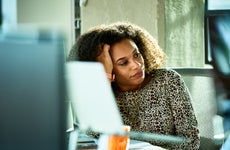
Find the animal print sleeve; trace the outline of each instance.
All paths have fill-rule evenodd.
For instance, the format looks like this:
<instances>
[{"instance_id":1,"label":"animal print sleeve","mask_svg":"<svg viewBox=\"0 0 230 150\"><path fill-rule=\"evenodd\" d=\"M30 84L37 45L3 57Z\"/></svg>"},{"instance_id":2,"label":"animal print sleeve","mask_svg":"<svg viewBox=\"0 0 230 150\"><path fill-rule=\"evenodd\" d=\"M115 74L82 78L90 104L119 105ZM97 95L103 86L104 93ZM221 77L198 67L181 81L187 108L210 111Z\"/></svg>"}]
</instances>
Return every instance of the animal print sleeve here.
<instances>
[{"instance_id":1,"label":"animal print sleeve","mask_svg":"<svg viewBox=\"0 0 230 150\"><path fill-rule=\"evenodd\" d=\"M169 74L168 83L169 87L168 98L171 102L171 107L173 115L176 135L184 137L185 137L191 140L189 142L179 145L176 146L175 149L189 149L194 150L199 149L200 141L198 125L196 118L191 101L192 99L189 92L187 87L186 87L185 83L182 78L177 72L173 71L172 70Z\"/></svg>"}]
</instances>

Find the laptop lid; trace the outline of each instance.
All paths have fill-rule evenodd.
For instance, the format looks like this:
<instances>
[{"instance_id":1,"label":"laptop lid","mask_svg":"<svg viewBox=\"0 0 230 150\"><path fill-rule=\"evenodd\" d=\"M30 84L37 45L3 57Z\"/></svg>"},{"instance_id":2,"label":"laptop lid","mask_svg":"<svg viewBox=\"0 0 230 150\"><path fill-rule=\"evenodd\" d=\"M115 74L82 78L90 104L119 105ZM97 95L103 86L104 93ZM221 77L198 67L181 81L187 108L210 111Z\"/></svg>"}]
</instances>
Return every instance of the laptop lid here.
<instances>
[{"instance_id":1,"label":"laptop lid","mask_svg":"<svg viewBox=\"0 0 230 150\"><path fill-rule=\"evenodd\" d=\"M0 150L10 150L14 149L21 150L61 150L66 149L65 138L65 123L66 125L64 106L65 91L64 80L64 48L63 44L64 40L60 34L47 31L37 31L33 30L33 32L28 32L14 31L10 33L1 33L0 36L0 123Z\"/></svg>"},{"instance_id":2,"label":"laptop lid","mask_svg":"<svg viewBox=\"0 0 230 150\"><path fill-rule=\"evenodd\" d=\"M67 72L68 94L72 104L74 113L75 113L79 123L80 130L86 130L90 129L94 131L108 134L122 132L123 130L123 123L117 106L115 100L110 84L106 76L103 65L97 62L83 62L78 61L74 62L67 62Z\"/></svg>"}]
</instances>

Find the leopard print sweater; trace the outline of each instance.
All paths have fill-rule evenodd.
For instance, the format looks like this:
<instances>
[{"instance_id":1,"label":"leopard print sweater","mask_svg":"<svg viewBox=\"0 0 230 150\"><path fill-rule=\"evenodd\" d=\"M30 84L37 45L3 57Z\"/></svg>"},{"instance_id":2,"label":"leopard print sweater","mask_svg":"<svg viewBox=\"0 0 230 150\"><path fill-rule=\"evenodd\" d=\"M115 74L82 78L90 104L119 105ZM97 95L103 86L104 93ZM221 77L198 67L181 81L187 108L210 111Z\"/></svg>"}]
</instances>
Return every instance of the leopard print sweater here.
<instances>
[{"instance_id":1,"label":"leopard print sweater","mask_svg":"<svg viewBox=\"0 0 230 150\"><path fill-rule=\"evenodd\" d=\"M191 139L190 141L182 144L170 144L162 142L152 141L147 141L151 143L151 144L160 146L169 149L183 149L194 150L199 149L200 142L199 135L198 125L191 102L191 97L189 92L183 80L179 74L173 70L169 69L161 69L152 71L152 78L148 84L143 88L139 90L135 91L123 92L119 90L113 86L114 93L117 101L118 107L122 116L124 124L131 126L131 130L141 132L159 133L159 134L180 136Z\"/></svg>"}]
</instances>

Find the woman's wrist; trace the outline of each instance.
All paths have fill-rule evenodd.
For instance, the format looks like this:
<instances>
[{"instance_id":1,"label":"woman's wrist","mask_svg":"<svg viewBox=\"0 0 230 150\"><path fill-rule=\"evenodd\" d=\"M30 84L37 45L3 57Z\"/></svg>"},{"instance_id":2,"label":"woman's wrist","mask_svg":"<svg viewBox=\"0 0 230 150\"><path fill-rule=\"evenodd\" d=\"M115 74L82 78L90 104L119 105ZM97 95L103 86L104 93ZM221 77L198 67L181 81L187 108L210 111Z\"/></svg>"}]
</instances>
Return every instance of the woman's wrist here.
<instances>
[{"instance_id":1,"label":"woman's wrist","mask_svg":"<svg viewBox=\"0 0 230 150\"><path fill-rule=\"evenodd\" d=\"M111 81L114 81L115 77L115 75L111 73L106 73L107 78Z\"/></svg>"}]
</instances>

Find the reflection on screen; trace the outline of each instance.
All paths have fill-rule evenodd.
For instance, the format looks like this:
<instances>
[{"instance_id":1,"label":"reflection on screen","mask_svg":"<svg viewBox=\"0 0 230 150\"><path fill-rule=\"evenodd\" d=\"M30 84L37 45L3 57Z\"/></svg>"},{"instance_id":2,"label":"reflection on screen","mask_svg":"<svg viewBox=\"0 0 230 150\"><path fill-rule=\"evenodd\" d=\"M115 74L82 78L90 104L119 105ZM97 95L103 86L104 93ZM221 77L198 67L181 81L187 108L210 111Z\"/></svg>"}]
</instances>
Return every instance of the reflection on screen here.
<instances>
[{"instance_id":1,"label":"reflection on screen","mask_svg":"<svg viewBox=\"0 0 230 150\"><path fill-rule=\"evenodd\" d=\"M230 75L230 42L229 44L230 38L230 15L224 15L222 16L214 16L209 18L210 22L210 41L214 62L221 74L226 76Z\"/></svg>"}]
</instances>

